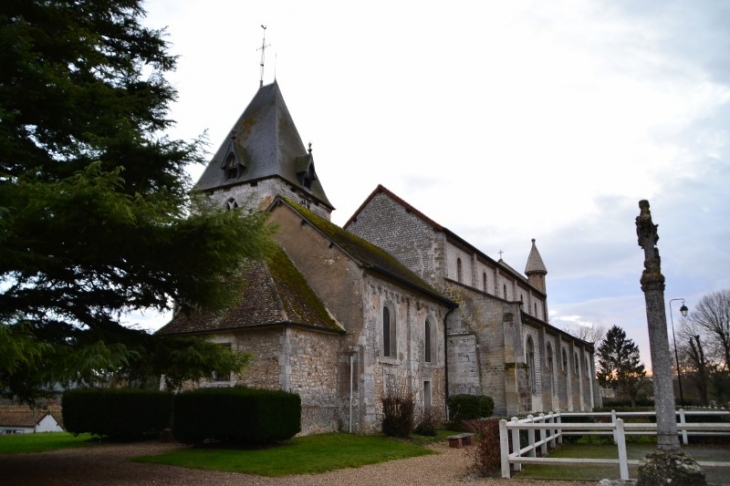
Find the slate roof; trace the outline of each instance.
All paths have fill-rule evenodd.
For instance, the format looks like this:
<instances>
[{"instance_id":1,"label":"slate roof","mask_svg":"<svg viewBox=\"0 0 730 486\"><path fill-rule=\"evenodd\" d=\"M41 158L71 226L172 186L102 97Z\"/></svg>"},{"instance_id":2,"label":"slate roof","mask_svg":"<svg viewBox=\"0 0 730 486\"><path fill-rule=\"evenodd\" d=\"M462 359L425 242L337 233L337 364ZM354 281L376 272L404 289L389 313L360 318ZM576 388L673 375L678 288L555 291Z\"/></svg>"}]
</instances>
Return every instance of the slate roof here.
<instances>
[{"instance_id":1,"label":"slate roof","mask_svg":"<svg viewBox=\"0 0 730 486\"><path fill-rule=\"evenodd\" d=\"M279 197L271 206L281 203L289 206L335 245L348 255L357 263L368 270L378 273L388 278L396 280L418 291L455 308L457 304L440 293L386 251L336 225L301 206L288 198Z\"/></svg>"},{"instance_id":2,"label":"slate roof","mask_svg":"<svg viewBox=\"0 0 730 486\"><path fill-rule=\"evenodd\" d=\"M237 185L274 177L279 177L312 196L328 207L334 209L327 197L316 173L311 152L306 150L283 98L277 82L261 87L230 131L230 136L221 145L213 157L194 188L201 191ZM238 164L238 176L229 180L225 166L230 154Z\"/></svg>"},{"instance_id":3,"label":"slate roof","mask_svg":"<svg viewBox=\"0 0 730 486\"><path fill-rule=\"evenodd\" d=\"M547 269L544 263L536 246L535 241L536 241L533 237L531 250L528 258L525 270L525 274L536 273L547 273Z\"/></svg>"},{"instance_id":4,"label":"slate roof","mask_svg":"<svg viewBox=\"0 0 730 486\"><path fill-rule=\"evenodd\" d=\"M195 313L189 317L182 314L175 316L171 322L157 331L157 334L170 334L212 332L277 325L295 325L335 332L345 331L334 319L283 250L277 247L266 262L249 262L240 277L246 282L240 301L221 313Z\"/></svg>"}]
</instances>

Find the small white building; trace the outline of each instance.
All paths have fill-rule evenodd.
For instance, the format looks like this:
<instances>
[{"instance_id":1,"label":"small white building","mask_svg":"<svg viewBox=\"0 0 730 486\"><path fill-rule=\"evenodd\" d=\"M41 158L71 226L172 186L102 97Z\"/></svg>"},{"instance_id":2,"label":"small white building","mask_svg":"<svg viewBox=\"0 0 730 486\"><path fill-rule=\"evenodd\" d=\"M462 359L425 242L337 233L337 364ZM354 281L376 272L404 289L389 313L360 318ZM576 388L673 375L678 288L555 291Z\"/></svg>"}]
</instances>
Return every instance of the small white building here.
<instances>
[{"instance_id":1,"label":"small white building","mask_svg":"<svg viewBox=\"0 0 730 486\"><path fill-rule=\"evenodd\" d=\"M51 432L61 432L64 430L50 411L46 410L36 410L26 407L3 407L0 411L0 435Z\"/></svg>"}]
</instances>

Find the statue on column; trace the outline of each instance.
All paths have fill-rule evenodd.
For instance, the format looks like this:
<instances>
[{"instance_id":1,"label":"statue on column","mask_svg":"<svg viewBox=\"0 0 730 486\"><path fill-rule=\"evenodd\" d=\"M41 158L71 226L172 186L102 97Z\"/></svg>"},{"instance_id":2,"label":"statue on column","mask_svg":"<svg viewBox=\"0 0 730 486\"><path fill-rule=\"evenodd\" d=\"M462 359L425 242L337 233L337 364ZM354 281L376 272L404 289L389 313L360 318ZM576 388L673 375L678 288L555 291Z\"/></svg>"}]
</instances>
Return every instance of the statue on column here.
<instances>
[{"instance_id":1,"label":"statue on column","mask_svg":"<svg viewBox=\"0 0 730 486\"><path fill-rule=\"evenodd\" d=\"M645 251L644 268L640 281L645 297L653 376L653 382L657 429L657 451L647 454L640 467L637 486L656 486L670 484L674 486L683 486L706 485L705 477L698 464L681 450L678 438L674 395L664 299L665 279L661 272L661 261L657 244L659 238L657 231L658 226L653 223L648 200L639 201L640 214L636 219L636 228L639 246Z\"/></svg>"}]
</instances>

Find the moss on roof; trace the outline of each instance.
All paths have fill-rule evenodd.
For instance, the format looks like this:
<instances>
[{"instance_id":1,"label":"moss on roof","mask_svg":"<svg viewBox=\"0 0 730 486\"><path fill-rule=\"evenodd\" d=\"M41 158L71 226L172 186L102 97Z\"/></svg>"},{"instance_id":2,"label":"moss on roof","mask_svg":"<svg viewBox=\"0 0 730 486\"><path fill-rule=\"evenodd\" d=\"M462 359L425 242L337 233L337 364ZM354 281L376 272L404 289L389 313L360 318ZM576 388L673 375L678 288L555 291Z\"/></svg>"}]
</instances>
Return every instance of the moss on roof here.
<instances>
[{"instance_id":1,"label":"moss on roof","mask_svg":"<svg viewBox=\"0 0 730 486\"><path fill-rule=\"evenodd\" d=\"M170 334L223 331L281 324L290 324L341 332L345 332L327 310L324 304L310 287L283 250L277 246L269 256L266 262L251 261L246 264L241 276L246 284L239 301L220 313L195 313L189 316L179 314L169 323L156 332L160 334Z\"/></svg>"},{"instance_id":2,"label":"moss on roof","mask_svg":"<svg viewBox=\"0 0 730 486\"><path fill-rule=\"evenodd\" d=\"M361 264L367 268L378 272L386 276L394 277L407 283L419 290L435 297L443 301L451 303L449 299L445 297L394 257L381 248L349 232L300 205L288 198L279 197L298 213L327 238Z\"/></svg>"},{"instance_id":3,"label":"moss on roof","mask_svg":"<svg viewBox=\"0 0 730 486\"><path fill-rule=\"evenodd\" d=\"M290 322L306 324L315 322L320 326L335 330L343 330L328 312L324 304L311 288L306 280L286 254L283 249L279 248L269 257L268 267L285 311Z\"/></svg>"}]
</instances>

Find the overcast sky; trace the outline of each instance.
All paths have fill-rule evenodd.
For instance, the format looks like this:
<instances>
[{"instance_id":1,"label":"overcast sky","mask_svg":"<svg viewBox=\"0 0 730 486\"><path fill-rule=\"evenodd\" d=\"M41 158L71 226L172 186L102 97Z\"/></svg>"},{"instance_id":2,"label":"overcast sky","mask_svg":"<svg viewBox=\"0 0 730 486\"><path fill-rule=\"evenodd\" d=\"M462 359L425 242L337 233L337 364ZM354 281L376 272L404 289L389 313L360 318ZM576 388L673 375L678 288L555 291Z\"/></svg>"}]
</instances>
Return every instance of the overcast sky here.
<instances>
[{"instance_id":1,"label":"overcast sky","mask_svg":"<svg viewBox=\"0 0 730 486\"><path fill-rule=\"evenodd\" d=\"M658 232L667 299L684 298L690 309L705 294L730 287L730 190L730 1L599 1L591 0L513 1L305 1L148 0L146 24L167 30L172 53L179 55L178 70L167 77L180 92L170 116L178 122L171 135L189 140L207 131L214 152L258 89L263 25L267 25L264 84L277 80L304 143L312 142L318 175L334 207L333 221L342 225L380 183L496 260L502 254L510 266L523 271L533 237L548 269L547 284L551 324L561 328L567 323L619 324L639 344L643 361L650 364L644 297L639 285L644 254L637 244L635 225L639 199L649 199ZM680 302L672 302L677 328Z\"/></svg>"}]
</instances>

